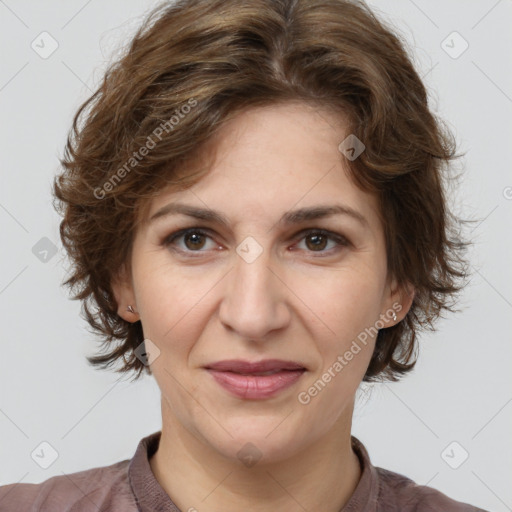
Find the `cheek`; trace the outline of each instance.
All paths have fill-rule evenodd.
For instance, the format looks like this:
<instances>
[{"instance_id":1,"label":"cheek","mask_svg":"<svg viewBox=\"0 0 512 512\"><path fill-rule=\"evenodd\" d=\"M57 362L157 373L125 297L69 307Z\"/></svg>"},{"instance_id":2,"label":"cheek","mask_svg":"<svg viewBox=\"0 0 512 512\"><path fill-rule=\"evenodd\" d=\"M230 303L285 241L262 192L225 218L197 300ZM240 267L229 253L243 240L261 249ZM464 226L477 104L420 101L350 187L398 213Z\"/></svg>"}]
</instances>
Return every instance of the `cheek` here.
<instances>
[{"instance_id":1,"label":"cheek","mask_svg":"<svg viewBox=\"0 0 512 512\"><path fill-rule=\"evenodd\" d=\"M316 286L312 287L310 279L303 279L297 289L297 294L307 298L307 302L314 314L309 313L310 323L310 334L318 351L319 363L308 382L309 389L303 389L306 393L305 400L310 399L323 409L336 405L332 410L333 415L338 414L354 393L363 378L373 353L377 331L374 326L381 312L382 279L368 268L357 270L352 268L334 272L322 279L317 280Z\"/></svg>"},{"instance_id":2,"label":"cheek","mask_svg":"<svg viewBox=\"0 0 512 512\"><path fill-rule=\"evenodd\" d=\"M384 287L382 276L367 267L360 268L345 268L328 272L319 273L315 276L304 276L298 280L294 286L294 291L311 311L310 316L318 326L316 334L324 333L321 338L331 337L331 344L334 337L337 349L343 348L343 343L356 337L362 330L375 324L381 312L381 299Z\"/></svg>"},{"instance_id":3,"label":"cheek","mask_svg":"<svg viewBox=\"0 0 512 512\"><path fill-rule=\"evenodd\" d=\"M216 284L222 276L215 272L208 272L199 266L186 269L180 268L166 260L165 252L162 252L162 258L153 258L150 264L145 264L149 257L137 269L134 265L134 280L136 284L136 297L145 337L151 339L159 348L164 357L155 361L153 371L158 373L158 367L165 363L166 367L172 367L174 371L182 372L186 367L189 356L212 314L212 299Z\"/></svg>"},{"instance_id":4,"label":"cheek","mask_svg":"<svg viewBox=\"0 0 512 512\"><path fill-rule=\"evenodd\" d=\"M144 331L145 337L157 340L163 340L168 332L170 336L179 324L180 318L185 318L187 311L191 309L194 294L190 292L192 283L186 287L178 273L172 271L168 264L160 263L153 258L152 263L147 265L141 260L138 265L134 264L133 275L135 286L135 295Z\"/></svg>"},{"instance_id":5,"label":"cheek","mask_svg":"<svg viewBox=\"0 0 512 512\"><path fill-rule=\"evenodd\" d=\"M363 378L372 356L377 332L374 327L380 313L380 303L376 300L377 292L374 280L357 279L357 283L345 277L345 279L332 280L326 288L323 297L318 293L309 296L310 303L316 305L321 321L316 329L311 332L319 357L319 363L300 390L298 400L305 414L323 417L322 425L315 426L319 433L328 429L330 425L334 424L353 402L356 391Z\"/></svg>"}]
</instances>

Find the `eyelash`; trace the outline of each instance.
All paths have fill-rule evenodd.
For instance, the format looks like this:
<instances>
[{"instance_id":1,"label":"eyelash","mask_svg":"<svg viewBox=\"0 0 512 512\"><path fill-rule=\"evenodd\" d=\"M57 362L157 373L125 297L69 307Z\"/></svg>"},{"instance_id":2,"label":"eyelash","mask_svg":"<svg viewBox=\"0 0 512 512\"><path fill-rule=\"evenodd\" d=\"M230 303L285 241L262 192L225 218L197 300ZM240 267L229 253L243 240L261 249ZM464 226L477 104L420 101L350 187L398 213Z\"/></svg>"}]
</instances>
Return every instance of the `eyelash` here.
<instances>
[{"instance_id":1,"label":"eyelash","mask_svg":"<svg viewBox=\"0 0 512 512\"><path fill-rule=\"evenodd\" d=\"M350 242L345 237L329 231L327 230L316 228L312 228L299 232L296 237L300 236L299 241L311 235L321 235L328 238L330 240L336 242L337 246L334 250L336 251L343 247L349 246ZM199 234L206 237L211 238L211 233L208 229L197 227L199 228L188 228L177 231L169 235L161 242L166 248L174 244L175 240L191 233ZM173 246L172 250L186 254L197 253L203 253L207 251L201 250L194 251L192 250L183 250ZM306 251L313 254L326 255L332 255L333 248L329 250L315 251ZM314 256L318 258L323 256Z\"/></svg>"}]
</instances>

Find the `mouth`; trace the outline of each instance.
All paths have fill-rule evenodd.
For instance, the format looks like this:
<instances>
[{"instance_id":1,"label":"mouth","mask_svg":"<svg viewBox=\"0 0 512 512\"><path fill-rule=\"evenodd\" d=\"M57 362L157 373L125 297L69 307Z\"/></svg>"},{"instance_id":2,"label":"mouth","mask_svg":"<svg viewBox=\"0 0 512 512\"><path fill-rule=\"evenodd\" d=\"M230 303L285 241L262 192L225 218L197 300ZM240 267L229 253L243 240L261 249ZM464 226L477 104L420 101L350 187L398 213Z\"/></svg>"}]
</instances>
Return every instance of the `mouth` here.
<instances>
[{"instance_id":1,"label":"mouth","mask_svg":"<svg viewBox=\"0 0 512 512\"><path fill-rule=\"evenodd\" d=\"M242 360L227 360L221 361L207 365L205 368L217 371L229 371L235 373L248 375L265 374L270 374L282 371L289 371L306 370L305 366L298 362L275 359L262 360L264 361L253 362Z\"/></svg>"},{"instance_id":2,"label":"mouth","mask_svg":"<svg viewBox=\"0 0 512 512\"><path fill-rule=\"evenodd\" d=\"M207 365L205 368L219 385L237 398L259 400L272 397L296 383L307 370L301 363L274 359L257 362L253 362L238 360L227 360Z\"/></svg>"}]
</instances>

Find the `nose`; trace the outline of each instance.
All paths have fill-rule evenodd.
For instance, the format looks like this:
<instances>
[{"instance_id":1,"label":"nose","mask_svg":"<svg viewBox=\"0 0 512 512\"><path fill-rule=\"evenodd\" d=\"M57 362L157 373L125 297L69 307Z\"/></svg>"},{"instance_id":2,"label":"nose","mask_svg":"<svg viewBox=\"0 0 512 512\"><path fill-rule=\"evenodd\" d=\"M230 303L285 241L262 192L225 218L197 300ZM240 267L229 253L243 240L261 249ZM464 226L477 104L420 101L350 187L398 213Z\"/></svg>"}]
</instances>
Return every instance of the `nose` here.
<instances>
[{"instance_id":1,"label":"nose","mask_svg":"<svg viewBox=\"0 0 512 512\"><path fill-rule=\"evenodd\" d=\"M272 332L287 326L290 320L290 312L285 299L290 292L277 270L272 268L268 249L264 249L262 253L253 261L247 260L236 253L234 267L226 277L223 299L219 311L220 320L227 328L234 331L242 338L252 340L262 340Z\"/></svg>"}]
</instances>

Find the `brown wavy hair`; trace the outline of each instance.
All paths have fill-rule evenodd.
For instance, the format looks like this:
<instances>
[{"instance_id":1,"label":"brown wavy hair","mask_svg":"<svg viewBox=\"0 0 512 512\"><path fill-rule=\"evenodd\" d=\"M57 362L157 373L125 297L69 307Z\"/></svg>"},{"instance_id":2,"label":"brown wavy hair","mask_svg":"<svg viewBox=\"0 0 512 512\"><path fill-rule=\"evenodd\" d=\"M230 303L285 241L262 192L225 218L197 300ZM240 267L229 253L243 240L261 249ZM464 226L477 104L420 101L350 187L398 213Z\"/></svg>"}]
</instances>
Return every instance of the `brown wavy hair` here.
<instances>
[{"instance_id":1,"label":"brown wavy hair","mask_svg":"<svg viewBox=\"0 0 512 512\"><path fill-rule=\"evenodd\" d=\"M141 322L129 323L118 315L112 284L120 269L130 265L132 238L151 198L170 185L181 191L197 182L208 170L191 164L202 146L236 113L252 107L298 100L342 114L349 130L367 146L356 160L345 159L355 184L378 197L387 245L388 269L401 285L409 282L415 290L414 303L404 319L393 327L381 329L364 380L396 380L414 367L417 357L417 333L423 328L431 329L443 310L452 310L467 267L463 255L464 246L456 220L447 208L445 193L450 161L458 157L453 133L429 109L426 89L409 56L405 40L360 0L181 0L161 4L149 14L117 60L109 66L98 89L78 108L62 157L63 172L54 180L55 207L63 216L59 234L72 263L71 274L63 284L69 286L75 299L82 300L82 311L93 332L101 336L103 353L86 358L90 364L107 368L120 361L118 372L134 372L136 380L147 367L133 352L144 340Z\"/></svg>"}]
</instances>

